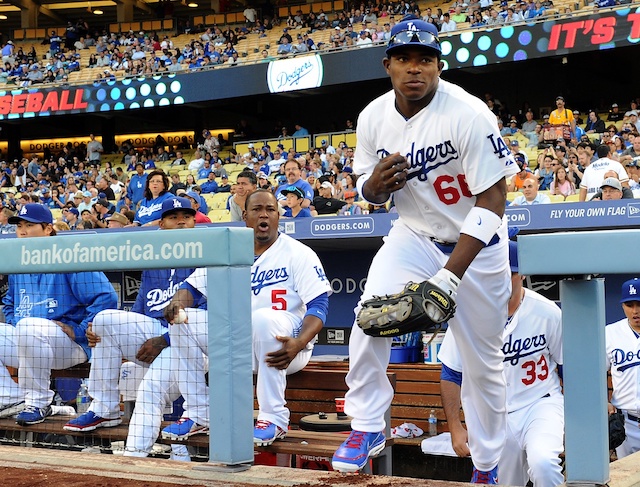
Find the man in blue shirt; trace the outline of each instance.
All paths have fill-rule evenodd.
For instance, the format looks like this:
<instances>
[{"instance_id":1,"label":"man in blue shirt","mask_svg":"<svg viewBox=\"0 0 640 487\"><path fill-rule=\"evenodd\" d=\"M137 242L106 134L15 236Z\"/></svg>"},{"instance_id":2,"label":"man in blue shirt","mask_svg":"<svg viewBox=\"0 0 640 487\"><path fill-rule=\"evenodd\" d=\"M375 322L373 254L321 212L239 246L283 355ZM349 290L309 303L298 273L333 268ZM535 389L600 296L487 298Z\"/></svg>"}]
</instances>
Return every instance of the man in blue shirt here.
<instances>
[{"instance_id":1,"label":"man in blue shirt","mask_svg":"<svg viewBox=\"0 0 640 487\"><path fill-rule=\"evenodd\" d=\"M126 197L128 201L128 204L132 204L134 208L137 207L140 202L144 197L144 192L146 185L147 174L144 173L144 164L141 162L137 162L135 166L136 173L130 179L127 189L127 193Z\"/></svg>"},{"instance_id":2,"label":"man in blue shirt","mask_svg":"<svg viewBox=\"0 0 640 487\"><path fill-rule=\"evenodd\" d=\"M296 131L292 134L292 137L302 137L307 136L309 135L309 131L305 128L300 125L301 124L296 124L295 127Z\"/></svg>"},{"instance_id":3,"label":"man in blue shirt","mask_svg":"<svg viewBox=\"0 0 640 487\"><path fill-rule=\"evenodd\" d=\"M283 190L288 187L293 186L297 187L302 190L304 197L302 204L302 208L307 208L310 206L314 196L314 192L309 183L301 178L301 167L299 162L295 160L288 160L284 166L286 178L286 182L278 188L275 194L281 206L287 207L287 202L286 197L283 193Z\"/></svg>"},{"instance_id":4,"label":"man in blue shirt","mask_svg":"<svg viewBox=\"0 0 640 487\"><path fill-rule=\"evenodd\" d=\"M201 191L203 194L214 193L218 193L218 185L215 180L216 176L214 172L209 172L207 177L207 181L201 185Z\"/></svg>"}]
</instances>

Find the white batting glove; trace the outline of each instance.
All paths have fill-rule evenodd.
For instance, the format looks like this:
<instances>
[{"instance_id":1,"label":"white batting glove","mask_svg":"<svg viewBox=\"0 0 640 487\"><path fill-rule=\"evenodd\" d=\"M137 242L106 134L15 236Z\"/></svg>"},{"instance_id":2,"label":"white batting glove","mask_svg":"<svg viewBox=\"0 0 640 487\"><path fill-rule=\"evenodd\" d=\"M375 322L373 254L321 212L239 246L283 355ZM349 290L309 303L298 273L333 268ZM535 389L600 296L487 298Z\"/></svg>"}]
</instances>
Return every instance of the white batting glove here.
<instances>
[{"instance_id":1,"label":"white batting glove","mask_svg":"<svg viewBox=\"0 0 640 487\"><path fill-rule=\"evenodd\" d=\"M460 283L460 279L450 271L442 267L434 276L427 281L441 289L445 294L449 295L452 300L455 301L457 294L457 290ZM442 321L444 315L441 309L432 304L427 303L426 308L426 312L430 319L436 322Z\"/></svg>"}]
</instances>

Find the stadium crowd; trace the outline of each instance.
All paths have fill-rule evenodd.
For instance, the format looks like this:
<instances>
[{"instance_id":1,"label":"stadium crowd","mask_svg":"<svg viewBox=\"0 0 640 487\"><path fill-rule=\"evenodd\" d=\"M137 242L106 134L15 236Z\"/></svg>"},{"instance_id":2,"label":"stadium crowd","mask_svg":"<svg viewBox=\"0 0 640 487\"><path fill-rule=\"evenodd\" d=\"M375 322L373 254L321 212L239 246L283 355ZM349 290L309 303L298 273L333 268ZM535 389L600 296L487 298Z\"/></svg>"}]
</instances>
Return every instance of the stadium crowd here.
<instances>
[{"instance_id":1,"label":"stadium crowd","mask_svg":"<svg viewBox=\"0 0 640 487\"><path fill-rule=\"evenodd\" d=\"M34 45L30 49L15 45L14 41L5 38L2 43L2 65L0 69L0 82L26 87L36 84L68 82L70 73L88 68L96 70L92 80L97 83L121 76L140 76L177 71L210 69L216 66L234 66L248 61L266 62L277 58L318 50L368 47L374 44L387 42L396 19L408 14L413 14L436 26L441 34L467 28L492 27L531 21L552 14L570 14L569 8L560 13L555 8L552 0L520 0L515 2L483 0L455 1L448 8L428 7L413 0L408 2L387 0L376 2L370 0L345 10L325 13L322 9L304 14L301 9L285 18L258 14L252 7L244 10L245 23L234 26L225 26L200 24L192 27L189 22L179 22L176 35L186 34L190 39L182 45L176 45L170 36L151 31L109 32L106 28L101 31L91 28L85 20L69 21L63 37L52 31L41 43L50 46L45 54L39 56ZM266 38L276 27L282 34L273 46L267 38L258 58L251 57L239 43L252 37ZM595 7L611 7L629 2L614 0L597 0ZM325 36L322 31L331 31Z\"/></svg>"},{"instance_id":2,"label":"stadium crowd","mask_svg":"<svg viewBox=\"0 0 640 487\"><path fill-rule=\"evenodd\" d=\"M5 233L11 230L5 220L27 203L36 202L61 212L60 229L83 229L158 224L157 208L165 199L173 195L189 197L198 208L197 223L209 222L208 196L219 193L229 195L221 208L229 211L225 220L240 220L245 199L256 188L268 189L276 194L284 217L304 217L330 214L347 215L393 211L393 205L374 207L361 202L356 187L357 175L352 172L354 149L342 141L334 148L324 138L319 146L301 154L283 145L254 147L250 142L245 153L238 153L233 149L224 150L222 135L215 136L205 129L193 145L184 140L178 146L169 146L160 135L154 147L136 149L130 141L125 141L120 148L120 155L101 164L102 146L91 133L88 142L75 147L70 143L58 154L47 153L1 162L0 197L5 210L0 218L0 230ZM505 143L515 155L521 171L508 182L508 190L514 194L511 205L545 203L578 194L580 200L639 197L640 193L640 143L637 99L632 100L627 111L621 111L615 102L603 121L595 110L588 110L583 121L579 111L566 108L563 96L556 99L557 109L536 121L533 109L527 107L514 117L500 101L488 93L485 97L488 106L494 112ZM614 195L601 194L603 179L613 177L621 183ZM302 126L296 125L296 134L309 133ZM598 176L590 175L597 167ZM559 112L565 119L557 119Z\"/></svg>"}]
</instances>

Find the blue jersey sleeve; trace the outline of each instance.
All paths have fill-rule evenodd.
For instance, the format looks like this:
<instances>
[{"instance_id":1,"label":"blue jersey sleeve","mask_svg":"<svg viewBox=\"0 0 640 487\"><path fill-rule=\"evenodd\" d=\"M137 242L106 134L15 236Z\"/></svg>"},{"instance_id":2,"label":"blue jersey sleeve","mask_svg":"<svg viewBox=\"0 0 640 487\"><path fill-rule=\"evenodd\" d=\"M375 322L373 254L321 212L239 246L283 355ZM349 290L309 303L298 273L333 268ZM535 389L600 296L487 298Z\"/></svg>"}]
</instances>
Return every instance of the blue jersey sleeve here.
<instances>
[{"instance_id":1,"label":"blue jersey sleeve","mask_svg":"<svg viewBox=\"0 0 640 487\"><path fill-rule=\"evenodd\" d=\"M461 386L462 380L462 373L454 370L448 367L443 362L441 373L441 380L443 380L457 384L459 386Z\"/></svg>"},{"instance_id":2,"label":"blue jersey sleeve","mask_svg":"<svg viewBox=\"0 0 640 487\"><path fill-rule=\"evenodd\" d=\"M328 293L323 293L310 301L307 305L307 310L304 316L310 315L318 317L322 321L323 325L326 323L327 315L328 315L329 301Z\"/></svg>"},{"instance_id":3,"label":"blue jersey sleeve","mask_svg":"<svg viewBox=\"0 0 640 487\"><path fill-rule=\"evenodd\" d=\"M117 296L113 287L106 277L102 272L84 272L82 273L68 274L69 277L70 291L79 302L85 304L85 311L84 316L81 322L74 326L75 340L78 344L83 345L87 344L86 332L89 322L93 321L96 314L101 311L107 309L117 309Z\"/></svg>"}]
</instances>

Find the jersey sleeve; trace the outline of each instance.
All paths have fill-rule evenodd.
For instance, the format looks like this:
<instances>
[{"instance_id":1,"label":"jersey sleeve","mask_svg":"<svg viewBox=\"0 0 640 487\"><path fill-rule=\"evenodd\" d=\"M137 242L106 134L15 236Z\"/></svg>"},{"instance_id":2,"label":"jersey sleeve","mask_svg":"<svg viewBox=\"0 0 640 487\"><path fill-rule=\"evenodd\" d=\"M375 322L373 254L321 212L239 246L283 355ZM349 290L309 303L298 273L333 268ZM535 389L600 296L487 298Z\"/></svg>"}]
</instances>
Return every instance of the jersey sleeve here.
<instances>
[{"instance_id":1,"label":"jersey sleeve","mask_svg":"<svg viewBox=\"0 0 640 487\"><path fill-rule=\"evenodd\" d=\"M622 182L626 182L630 179L629 178L628 174L622 164L618 163L616 167L616 171L618 175L618 179Z\"/></svg>"},{"instance_id":2,"label":"jersey sleeve","mask_svg":"<svg viewBox=\"0 0 640 487\"><path fill-rule=\"evenodd\" d=\"M357 183L358 192L362 197L362 186L371 174L381 158L376 151L376 137L374 132L377 125L372 118L376 111L371 104L361 112L358 118L356 133L357 146L354 154L353 167L353 172L359 175L359 179ZM384 110L385 104L381 104L380 110ZM387 115L382 113L378 113L379 117ZM359 183L360 179L362 179L363 183Z\"/></svg>"},{"instance_id":3,"label":"jersey sleeve","mask_svg":"<svg viewBox=\"0 0 640 487\"><path fill-rule=\"evenodd\" d=\"M561 309L557 305L553 304L551 308L548 326L548 344L547 344L551 358L559 365L563 365L562 325Z\"/></svg>"},{"instance_id":4,"label":"jersey sleeve","mask_svg":"<svg viewBox=\"0 0 640 487\"><path fill-rule=\"evenodd\" d=\"M461 158L467 186L473 195L478 195L489 188L502 179L514 175L519 171L512 154L499 132L495 117L488 109L479 111L471 122L463 121L457 142L461 152Z\"/></svg>"},{"instance_id":5,"label":"jersey sleeve","mask_svg":"<svg viewBox=\"0 0 640 487\"><path fill-rule=\"evenodd\" d=\"M182 289L189 289L188 286L190 286L196 290L204 296L208 298L207 291L207 273L205 268L198 268L186 279L181 286Z\"/></svg>"},{"instance_id":6,"label":"jersey sleeve","mask_svg":"<svg viewBox=\"0 0 640 487\"><path fill-rule=\"evenodd\" d=\"M296 291L304 303L308 303L318 296L331 291L328 279L324 271L321 261L313 250L305 246L297 254L293 274Z\"/></svg>"},{"instance_id":7,"label":"jersey sleeve","mask_svg":"<svg viewBox=\"0 0 640 487\"><path fill-rule=\"evenodd\" d=\"M454 337L450 330L447 330L439 351L437 356L440 362L447 365L448 368L456 372L462 372L462 361Z\"/></svg>"}]
</instances>

